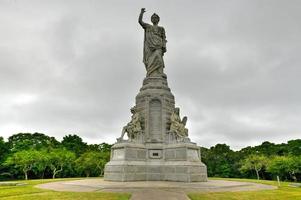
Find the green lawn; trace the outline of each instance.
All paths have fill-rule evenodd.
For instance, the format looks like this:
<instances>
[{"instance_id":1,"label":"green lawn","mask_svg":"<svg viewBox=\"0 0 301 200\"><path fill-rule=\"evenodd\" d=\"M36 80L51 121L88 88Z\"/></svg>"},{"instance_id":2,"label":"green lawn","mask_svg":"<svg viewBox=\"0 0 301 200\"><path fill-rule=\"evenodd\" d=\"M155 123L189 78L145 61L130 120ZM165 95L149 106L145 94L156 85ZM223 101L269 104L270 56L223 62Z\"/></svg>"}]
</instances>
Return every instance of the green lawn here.
<instances>
[{"instance_id":1,"label":"green lawn","mask_svg":"<svg viewBox=\"0 0 301 200\"><path fill-rule=\"evenodd\" d=\"M127 200L130 198L130 194L113 193L95 192L59 192L35 188L34 186L38 184L50 182L54 181L71 180L75 179L59 179L51 180L40 180L20 181L16 181L20 183L25 183L28 185L16 186L0 186L0 200L89 200L93 199L98 200ZM301 200L301 188L288 187L289 183L282 183L279 189L273 190L254 191L240 192L222 192L200 193L191 193L187 195L193 200ZM241 181L261 183L266 184L273 185L277 186L277 182L273 181L261 181L246 179L220 179L225 180Z\"/></svg>"},{"instance_id":2,"label":"green lawn","mask_svg":"<svg viewBox=\"0 0 301 200\"><path fill-rule=\"evenodd\" d=\"M290 188L289 183L281 182L281 186L278 189L274 190L251 191L239 192L222 192L200 193L192 193L188 194L191 200L301 200L301 188L297 188L291 187ZM250 182L260 183L265 184L278 186L277 182L275 181L262 181L246 179L219 179L222 180L228 180Z\"/></svg>"},{"instance_id":3,"label":"green lawn","mask_svg":"<svg viewBox=\"0 0 301 200\"><path fill-rule=\"evenodd\" d=\"M0 186L0 200L92 200L90 199L97 200L127 200L130 198L130 194L113 193L97 192L58 192L49 190L39 189L34 187L35 185L54 181L69 180L75 180L73 179L59 179L51 180L41 180L19 181L16 182L25 183L28 185L16 186Z\"/></svg>"}]
</instances>

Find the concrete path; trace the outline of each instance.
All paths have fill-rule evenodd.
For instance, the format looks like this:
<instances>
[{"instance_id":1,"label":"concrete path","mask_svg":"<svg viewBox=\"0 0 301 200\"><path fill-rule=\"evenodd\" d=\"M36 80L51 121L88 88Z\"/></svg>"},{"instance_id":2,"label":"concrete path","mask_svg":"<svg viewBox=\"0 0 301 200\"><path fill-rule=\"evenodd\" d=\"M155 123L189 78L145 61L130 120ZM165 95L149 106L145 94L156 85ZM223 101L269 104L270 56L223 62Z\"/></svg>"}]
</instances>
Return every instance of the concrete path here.
<instances>
[{"instance_id":1,"label":"concrete path","mask_svg":"<svg viewBox=\"0 0 301 200\"><path fill-rule=\"evenodd\" d=\"M189 199L185 193L186 192L180 191L167 191L160 189L142 189L132 193L132 195L131 200L189 200Z\"/></svg>"},{"instance_id":2,"label":"concrete path","mask_svg":"<svg viewBox=\"0 0 301 200\"><path fill-rule=\"evenodd\" d=\"M242 191L265 190L276 189L277 187L272 186L268 185L258 184L246 182L226 181L222 180L211 180L207 182L197 182L191 183L175 182L153 181L124 182L115 182L105 181L102 179L93 178L89 179L85 179L72 181L66 181L54 182L38 185L36 187L44 189L47 189L59 191L90 192L97 192L101 191L112 192L121 192L132 193L131 200L190 200L185 193L192 192L212 192L235 191Z\"/></svg>"}]
</instances>

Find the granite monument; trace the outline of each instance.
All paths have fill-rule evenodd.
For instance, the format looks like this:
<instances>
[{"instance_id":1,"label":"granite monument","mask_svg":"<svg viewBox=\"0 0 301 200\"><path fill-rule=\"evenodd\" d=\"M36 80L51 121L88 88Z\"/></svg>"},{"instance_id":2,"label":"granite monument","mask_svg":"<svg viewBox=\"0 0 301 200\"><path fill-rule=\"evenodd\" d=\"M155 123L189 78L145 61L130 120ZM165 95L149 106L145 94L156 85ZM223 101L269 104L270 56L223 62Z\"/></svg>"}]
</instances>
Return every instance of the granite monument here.
<instances>
[{"instance_id":1,"label":"granite monument","mask_svg":"<svg viewBox=\"0 0 301 200\"><path fill-rule=\"evenodd\" d=\"M111 149L111 160L106 164L104 175L105 180L114 181L177 181L187 182L207 181L207 172L206 165L201 162L200 148L195 143L191 142L188 136L188 130L186 127L187 117L180 118L180 109L175 106L175 98L167 84L167 77L164 73L164 62L163 57L166 52L166 44L167 42L164 28L158 25L160 18L155 12L151 17L152 25L143 21L144 8L142 8L139 17L138 22L144 30L144 37L143 60L146 70L146 77L144 78L142 87L136 97L136 105L131 110L132 115L131 121L123 127L121 135ZM127 139L123 138L127 132Z\"/></svg>"}]
</instances>

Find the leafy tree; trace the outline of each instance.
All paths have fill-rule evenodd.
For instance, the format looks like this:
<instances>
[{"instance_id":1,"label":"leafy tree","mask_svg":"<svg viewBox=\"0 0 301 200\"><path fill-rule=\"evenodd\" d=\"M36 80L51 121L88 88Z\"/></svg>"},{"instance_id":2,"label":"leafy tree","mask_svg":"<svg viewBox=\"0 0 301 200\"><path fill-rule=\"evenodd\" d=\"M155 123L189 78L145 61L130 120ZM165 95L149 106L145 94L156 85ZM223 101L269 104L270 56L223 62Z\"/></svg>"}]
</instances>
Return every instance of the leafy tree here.
<instances>
[{"instance_id":1,"label":"leafy tree","mask_svg":"<svg viewBox=\"0 0 301 200\"><path fill-rule=\"evenodd\" d=\"M101 152L98 157L97 167L100 171L100 176L103 176L104 175L104 171L105 165L108 161L109 163L110 157L110 152L108 151L103 151L105 152Z\"/></svg>"},{"instance_id":2,"label":"leafy tree","mask_svg":"<svg viewBox=\"0 0 301 200\"><path fill-rule=\"evenodd\" d=\"M260 179L259 172L264 169L267 165L268 163L268 159L267 157L263 155L252 154L247 157L247 158L242 161L242 165L240 169L243 172L250 170L254 170L256 173L257 178L258 180Z\"/></svg>"},{"instance_id":3,"label":"leafy tree","mask_svg":"<svg viewBox=\"0 0 301 200\"><path fill-rule=\"evenodd\" d=\"M277 145L276 145L273 143L266 141L264 142L260 145L255 147L254 149L257 154L259 154L267 156L275 155L277 151Z\"/></svg>"},{"instance_id":4,"label":"leafy tree","mask_svg":"<svg viewBox=\"0 0 301 200\"><path fill-rule=\"evenodd\" d=\"M226 177L234 177L239 175L238 166L237 166L239 158L237 156L234 151L232 151L228 145L224 144L218 144L209 149L203 148L201 149L201 153L203 162L207 165L208 173L209 176Z\"/></svg>"},{"instance_id":5,"label":"leafy tree","mask_svg":"<svg viewBox=\"0 0 301 200\"><path fill-rule=\"evenodd\" d=\"M0 181L1 179L5 179L5 177L7 177L11 176L11 174L6 172L5 172L7 167L2 164L6 159L9 153L9 149L7 144L4 140L3 137L0 137Z\"/></svg>"},{"instance_id":6,"label":"leafy tree","mask_svg":"<svg viewBox=\"0 0 301 200\"><path fill-rule=\"evenodd\" d=\"M268 171L275 175L277 175L281 177L281 179L285 179L287 178L288 164L288 157L282 156L275 156L270 162L267 168Z\"/></svg>"},{"instance_id":7,"label":"leafy tree","mask_svg":"<svg viewBox=\"0 0 301 200\"><path fill-rule=\"evenodd\" d=\"M52 178L54 179L58 173L60 173L64 168L65 167L69 165L69 166L73 163L75 159L75 155L73 152L63 149L54 149L50 151L49 156L49 165L52 171Z\"/></svg>"},{"instance_id":8,"label":"leafy tree","mask_svg":"<svg viewBox=\"0 0 301 200\"><path fill-rule=\"evenodd\" d=\"M19 133L14 135L13 135L8 138L8 143L11 151L14 152L31 149L35 149L38 150L44 148L54 148L58 146L60 144L59 143L54 137L50 137L45 135L41 133L33 133L35 134L27 133Z\"/></svg>"},{"instance_id":9,"label":"leafy tree","mask_svg":"<svg viewBox=\"0 0 301 200\"><path fill-rule=\"evenodd\" d=\"M244 158L251 154L255 153L255 149L254 151L253 147L249 146L244 148L243 148L239 151L238 151L240 155Z\"/></svg>"},{"instance_id":10,"label":"leafy tree","mask_svg":"<svg viewBox=\"0 0 301 200\"><path fill-rule=\"evenodd\" d=\"M37 161L35 165L34 166L33 170L34 170L38 173L36 174L41 174L41 178L43 179L44 177L45 171L47 167L50 167L50 158L49 154L47 150L44 149L39 151L38 152L36 156L36 161Z\"/></svg>"},{"instance_id":11,"label":"leafy tree","mask_svg":"<svg viewBox=\"0 0 301 200\"><path fill-rule=\"evenodd\" d=\"M83 172L85 173L86 177L89 177L92 173L92 175L101 176L103 175L104 169L105 164L109 161L110 157L110 152L88 151L90 152L86 152L83 154L76 160L76 164L78 171Z\"/></svg>"},{"instance_id":12,"label":"leafy tree","mask_svg":"<svg viewBox=\"0 0 301 200\"><path fill-rule=\"evenodd\" d=\"M86 152L87 151L101 151L99 149L99 145L97 144L90 144L88 145L87 146Z\"/></svg>"},{"instance_id":13,"label":"leafy tree","mask_svg":"<svg viewBox=\"0 0 301 200\"><path fill-rule=\"evenodd\" d=\"M242 149L238 152L240 153L242 157L246 158L248 156L252 154L258 154L268 156L278 155L282 155L286 154L287 150L286 147L285 149L286 144L281 144L277 145L273 143L266 141L260 145L253 147L248 146L248 147Z\"/></svg>"},{"instance_id":14,"label":"leafy tree","mask_svg":"<svg viewBox=\"0 0 301 200\"><path fill-rule=\"evenodd\" d=\"M0 162L3 161L3 160L6 156L8 154L9 150L8 146L4 140L3 137L0 137Z\"/></svg>"},{"instance_id":15,"label":"leafy tree","mask_svg":"<svg viewBox=\"0 0 301 200\"><path fill-rule=\"evenodd\" d=\"M297 174L301 173L301 157L293 156L277 156L273 158L269 164L267 170L273 174L276 175L280 176L281 178L286 180L291 179L292 179L295 181L297 181Z\"/></svg>"},{"instance_id":16,"label":"leafy tree","mask_svg":"<svg viewBox=\"0 0 301 200\"><path fill-rule=\"evenodd\" d=\"M37 160L39 152L35 150L25 150L14 153L10 158L9 156L5 162L5 165L12 165L16 168L18 168L22 170L24 174L25 180L28 180L28 173L33 167L37 162Z\"/></svg>"},{"instance_id":17,"label":"leafy tree","mask_svg":"<svg viewBox=\"0 0 301 200\"><path fill-rule=\"evenodd\" d=\"M92 174L97 174L97 168L98 156L99 152L91 151L90 151L83 153L76 161L76 166L78 171L80 172L84 172L86 176L87 177L88 177Z\"/></svg>"},{"instance_id":18,"label":"leafy tree","mask_svg":"<svg viewBox=\"0 0 301 200\"><path fill-rule=\"evenodd\" d=\"M87 150L87 144L82 141L82 140L83 139L76 135L66 135L68 136L64 136L62 142L61 141L62 146L66 148L66 149L75 153L77 157L81 154Z\"/></svg>"},{"instance_id":19,"label":"leafy tree","mask_svg":"<svg viewBox=\"0 0 301 200\"><path fill-rule=\"evenodd\" d=\"M75 161L77 170L81 173L82 172L84 172L86 176L87 177L88 177L95 172L96 168L96 158L97 152L93 152L89 151L91 152L86 152L84 153Z\"/></svg>"},{"instance_id":20,"label":"leafy tree","mask_svg":"<svg viewBox=\"0 0 301 200\"><path fill-rule=\"evenodd\" d=\"M110 144L104 143L100 143L102 144L98 145L98 149L103 152L110 152L111 150L112 145Z\"/></svg>"},{"instance_id":21,"label":"leafy tree","mask_svg":"<svg viewBox=\"0 0 301 200\"><path fill-rule=\"evenodd\" d=\"M301 156L301 139L297 139L299 140L292 140L288 141L287 147L288 149L288 151L290 155Z\"/></svg>"}]
</instances>

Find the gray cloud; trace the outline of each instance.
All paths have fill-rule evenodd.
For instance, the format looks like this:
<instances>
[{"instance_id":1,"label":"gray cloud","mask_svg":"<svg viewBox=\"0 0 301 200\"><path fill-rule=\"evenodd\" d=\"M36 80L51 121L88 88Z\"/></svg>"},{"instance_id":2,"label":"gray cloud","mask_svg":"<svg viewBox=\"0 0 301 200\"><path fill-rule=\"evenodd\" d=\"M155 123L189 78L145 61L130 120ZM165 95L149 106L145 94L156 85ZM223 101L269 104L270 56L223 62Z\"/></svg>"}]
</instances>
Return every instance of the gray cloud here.
<instances>
[{"instance_id":1,"label":"gray cloud","mask_svg":"<svg viewBox=\"0 0 301 200\"><path fill-rule=\"evenodd\" d=\"M146 21L154 11L160 15L162 25L167 30L168 50L165 59L169 84L176 98L176 104L181 107L182 115L189 116L190 137L200 145L208 146L223 142L236 149L249 145L259 144L265 140L276 142L284 142L290 139L300 138L301 128L301 95L299 91L301 69L300 64L301 41L300 14L301 3L297 1L250 1L163 1L55 1L17 1L5 0L0 2L0 135L6 137L17 132L36 131L43 132L61 139L64 134L77 133L88 143L113 142L120 133L121 128L130 118L129 108L133 105L145 74L142 58L142 49L143 33L137 22L140 7L146 7Z\"/></svg>"}]
</instances>

